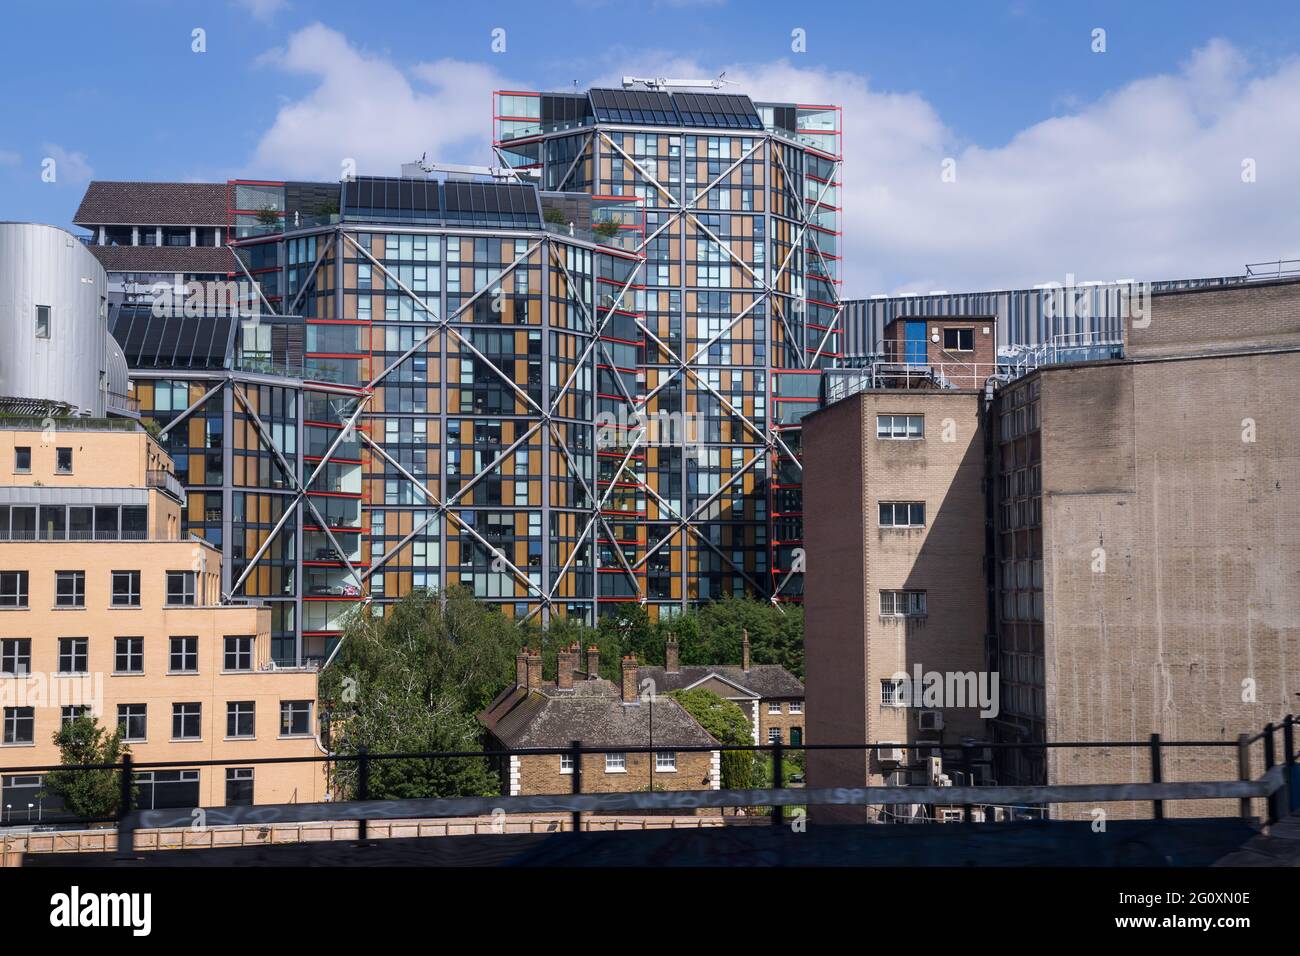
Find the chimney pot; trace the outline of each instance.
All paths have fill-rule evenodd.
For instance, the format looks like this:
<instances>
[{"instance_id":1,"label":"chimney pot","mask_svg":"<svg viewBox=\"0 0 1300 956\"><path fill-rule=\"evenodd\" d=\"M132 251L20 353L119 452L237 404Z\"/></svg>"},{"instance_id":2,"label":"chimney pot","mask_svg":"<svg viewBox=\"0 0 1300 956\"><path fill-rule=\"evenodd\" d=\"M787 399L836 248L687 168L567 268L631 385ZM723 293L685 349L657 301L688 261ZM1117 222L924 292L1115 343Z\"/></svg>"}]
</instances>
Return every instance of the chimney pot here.
<instances>
[{"instance_id":1,"label":"chimney pot","mask_svg":"<svg viewBox=\"0 0 1300 956\"><path fill-rule=\"evenodd\" d=\"M742 668L743 672L749 672L751 664L751 648L747 629L742 629Z\"/></svg>"},{"instance_id":2,"label":"chimney pot","mask_svg":"<svg viewBox=\"0 0 1300 956\"><path fill-rule=\"evenodd\" d=\"M530 649L527 658L527 690L532 691L540 691L542 682L542 658L539 650Z\"/></svg>"},{"instance_id":3,"label":"chimney pot","mask_svg":"<svg viewBox=\"0 0 1300 956\"><path fill-rule=\"evenodd\" d=\"M595 680L599 678L599 651L597 645L593 644L587 648L587 671L588 679Z\"/></svg>"},{"instance_id":4,"label":"chimney pot","mask_svg":"<svg viewBox=\"0 0 1300 956\"><path fill-rule=\"evenodd\" d=\"M639 698L637 684L638 669L636 655L632 653L622 657L622 701L626 704L639 703Z\"/></svg>"},{"instance_id":5,"label":"chimney pot","mask_svg":"<svg viewBox=\"0 0 1300 956\"><path fill-rule=\"evenodd\" d=\"M557 688L561 690L572 690L574 685L574 672L577 668L578 656L575 645L571 644L570 646L559 651L557 658Z\"/></svg>"},{"instance_id":6,"label":"chimney pot","mask_svg":"<svg viewBox=\"0 0 1300 956\"><path fill-rule=\"evenodd\" d=\"M666 643L666 661L665 672L674 674L679 672L679 649L677 640L671 636Z\"/></svg>"},{"instance_id":7,"label":"chimney pot","mask_svg":"<svg viewBox=\"0 0 1300 956\"><path fill-rule=\"evenodd\" d=\"M516 686L522 687L527 686L528 681L527 666L528 657L527 650L523 649L516 656Z\"/></svg>"}]
</instances>

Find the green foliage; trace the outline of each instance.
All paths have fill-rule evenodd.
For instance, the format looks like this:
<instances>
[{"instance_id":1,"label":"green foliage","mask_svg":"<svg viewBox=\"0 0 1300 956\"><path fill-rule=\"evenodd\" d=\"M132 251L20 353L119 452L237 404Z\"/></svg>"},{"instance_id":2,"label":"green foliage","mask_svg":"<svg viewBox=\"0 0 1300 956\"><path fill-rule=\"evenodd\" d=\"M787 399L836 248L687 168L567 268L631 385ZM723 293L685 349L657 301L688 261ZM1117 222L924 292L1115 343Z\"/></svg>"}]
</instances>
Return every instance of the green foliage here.
<instances>
[{"instance_id":1,"label":"green foliage","mask_svg":"<svg viewBox=\"0 0 1300 956\"><path fill-rule=\"evenodd\" d=\"M281 221L280 216L276 209L269 205L258 210L256 214L256 218L261 225L270 226L275 226L279 225Z\"/></svg>"},{"instance_id":2,"label":"green foliage","mask_svg":"<svg viewBox=\"0 0 1300 956\"><path fill-rule=\"evenodd\" d=\"M668 695L677 701L720 743L730 745L747 745L752 743L752 730L751 725L738 705L704 689L694 689L674 692ZM721 758L722 787L726 789L749 789L755 785L754 771L755 767L754 753L750 751L723 751Z\"/></svg>"},{"instance_id":3,"label":"green foliage","mask_svg":"<svg viewBox=\"0 0 1300 956\"><path fill-rule=\"evenodd\" d=\"M480 728L474 717L514 678L514 658L526 633L491 605L476 600L467 590L455 588L442 595L418 590L394 605L387 618L354 618L336 662L321 676L322 709L333 713L332 744L338 754L356 754L362 746L376 753L480 750ZM371 764L370 797L396 799L420 796L490 795L499 792L499 781L485 758L461 758L438 761L377 761ZM346 760L337 764L337 781L348 795L356 793L356 763Z\"/></svg>"},{"instance_id":4,"label":"green foliage","mask_svg":"<svg viewBox=\"0 0 1300 956\"><path fill-rule=\"evenodd\" d=\"M545 222L553 224L562 225L566 224L568 220L562 210L553 207L545 208L543 217Z\"/></svg>"},{"instance_id":5,"label":"green foliage","mask_svg":"<svg viewBox=\"0 0 1300 956\"><path fill-rule=\"evenodd\" d=\"M45 788L62 798L66 808L79 817L95 819L117 816L120 808L121 771L101 770L57 770L46 774ZM123 744L120 729L110 733L99 725L96 717L80 716L65 724L53 736L53 742L60 748L60 761L62 765L105 764L121 763L122 755L130 750Z\"/></svg>"},{"instance_id":6,"label":"green foliage","mask_svg":"<svg viewBox=\"0 0 1300 956\"><path fill-rule=\"evenodd\" d=\"M602 239L607 240L612 238L620 233L620 227L619 223L612 221L602 221L593 224L593 232Z\"/></svg>"}]
</instances>

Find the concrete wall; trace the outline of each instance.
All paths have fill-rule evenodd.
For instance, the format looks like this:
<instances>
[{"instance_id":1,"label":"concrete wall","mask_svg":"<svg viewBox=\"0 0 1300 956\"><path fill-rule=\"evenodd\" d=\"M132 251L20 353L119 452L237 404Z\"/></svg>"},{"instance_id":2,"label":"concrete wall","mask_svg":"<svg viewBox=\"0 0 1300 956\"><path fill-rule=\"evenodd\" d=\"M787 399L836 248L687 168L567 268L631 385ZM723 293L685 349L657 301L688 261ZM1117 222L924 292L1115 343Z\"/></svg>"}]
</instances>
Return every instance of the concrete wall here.
<instances>
[{"instance_id":1,"label":"concrete wall","mask_svg":"<svg viewBox=\"0 0 1300 956\"><path fill-rule=\"evenodd\" d=\"M1231 741L1295 710L1300 680L1300 442L1294 422L1300 403L1300 353L1048 370L1042 376L1047 736L1050 740L1133 740L1157 732L1170 739ZM1142 781L1150 778L1146 751L1056 751L1049 760L1050 783ZM1213 337L1236 321L1238 290L1158 298L1151 329L1164 323ZM1164 754L1165 779L1220 779L1236 775L1234 751L1178 749ZM1235 804L1201 802L1170 806L1169 814L1235 813ZM1271 310L1280 292L1263 288L1251 301ZM1113 815L1147 815L1144 807L1112 807ZM1209 317L1205 310L1220 298L1219 308L1235 310ZM1062 808L1060 815L1085 816L1090 808ZM1187 323L1172 312L1186 304ZM1241 315L1251 336L1254 319Z\"/></svg>"}]
</instances>

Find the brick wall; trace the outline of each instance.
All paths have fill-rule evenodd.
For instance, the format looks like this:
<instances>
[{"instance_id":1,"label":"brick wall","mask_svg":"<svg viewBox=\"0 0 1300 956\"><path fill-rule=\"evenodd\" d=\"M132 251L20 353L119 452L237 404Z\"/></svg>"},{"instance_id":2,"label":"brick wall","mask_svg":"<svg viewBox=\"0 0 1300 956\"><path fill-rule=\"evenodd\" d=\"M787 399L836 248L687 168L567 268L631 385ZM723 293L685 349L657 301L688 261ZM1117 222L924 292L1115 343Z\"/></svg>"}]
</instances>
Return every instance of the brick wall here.
<instances>
[{"instance_id":1,"label":"brick wall","mask_svg":"<svg viewBox=\"0 0 1300 956\"><path fill-rule=\"evenodd\" d=\"M581 791L592 793L645 791L649 785L652 755L643 753L628 753L625 758L626 773L606 773L604 754L583 756ZM520 795L557 794L570 793L572 786L572 775L560 772L560 755L526 755L511 759L518 762ZM677 772L656 771L653 776L655 788L666 790L693 790L716 789L713 780L713 752L677 753Z\"/></svg>"}]
</instances>

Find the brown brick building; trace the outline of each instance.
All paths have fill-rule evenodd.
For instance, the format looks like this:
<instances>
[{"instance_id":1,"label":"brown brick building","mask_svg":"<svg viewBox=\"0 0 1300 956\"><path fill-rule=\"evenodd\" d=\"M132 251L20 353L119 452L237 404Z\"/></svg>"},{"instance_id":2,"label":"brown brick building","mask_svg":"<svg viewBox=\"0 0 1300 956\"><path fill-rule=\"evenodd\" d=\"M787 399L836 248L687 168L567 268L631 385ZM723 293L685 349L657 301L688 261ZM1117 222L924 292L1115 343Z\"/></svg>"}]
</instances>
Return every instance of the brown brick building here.
<instances>
[{"instance_id":1,"label":"brown brick building","mask_svg":"<svg viewBox=\"0 0 1300 956\"><path fill-rule=\"evenodd\" d=\"M983 487L984 439L981 391L915 388L864 391L805 418L805 535L809 559L805 590L807 682L814 703L809 722L810 738L819 743L882 743L956 746L985 732L979 706L914 706L899 673L977 674L985 670L984 641L987 599L983 576L985 507ZM856 786L911 782L912 774L924 772L929 749L893 751L810 751L807 775L811 786ZM818 819L861 820L863 811L815 807Z\"/></svg>"},{"instance_id":2,"label":"brown brick building","mask_svg":"<svg viewBox=\"0 0 1300 956\"><path fill-rule=\"evenodd\" d=\"M621 792L655 790L699 790L720 788L720 754L717 750L681 752L677 748L717 745L717 741L673 699L641 693L635 656L623 659L621 686L580 672L577 645L559 652L556 682L543 681L541 653L525 652L516 657L516 682L501 693L479 717L489 733L492 749L567 748L575 739L590 748L654 747L654 753L615 752L583 756L580 781L584 792ZM503 792L511 796L568 793L572 786L573 759L567 755L512 754L503 766ZM598 671L594 664L589 664L590 675Z\"/></svg>"},{"instance_id":3,"label":"brown brick building","mask_svg":"<svg viewBox=\"0 0 1300 956\"><path fill-rule=\"evenodd\" d=\"M818 741L895 739L880 689L881 667L920 656L998 672L999 713L981 727L944 713L944 736L1014 742L1171 739L1231 741L1295 710L1300 686L1300 440L1293 421L1300 404L1300 284L1291 281L1158 292L1125 331L1124 358L1048 366L998 386L990 401L952 389L871 390L852 396L805 418L807 682L815 703L810 731ZM999 751L988 776L1005 783L1129 782L1149 779L1149 754L1142 749ZM874 508L898 486L926 505L926 526L912 549L891 546ZM1236 774L1233 750L1172 748L1163 754L1165 780L1222 779ZM885 588L924 591L914 624L891 636L874 601ZM810 786L852 785L872 770L860 758L815 756L809 767ZM879 424L883 415L904 415L900 434L912 437L913 415L923 420L913 440L886 442ZM963 461L935 439L934 418L954 422ZM1232 814L1235 806L1187 802L1166 807L1170 814ZM1087 817L1092 807L1056 806L1054 817ZM1109 815L1147 815L1146 805L1112 805Z\"/></svg>"},{"instance_id":4,"label":"brown brick building","mask_svg":"<svg viewBox=\"0 0 1300 956\"><path fill-rule=\"evenodd\" d=\"M643 666L638 669L638 686L645 687L648 680L654 693L663 694L681 690L705 689L737 704L751 722L754 743L772 743L778 741L795 747L805 743L806 715L803 683L782 666L751 664L748 633L742 636L742 661L740 665L679 665L679 650L675 640L670 639L666 646L666 666Z\"/></svg>"}]
</instances>

